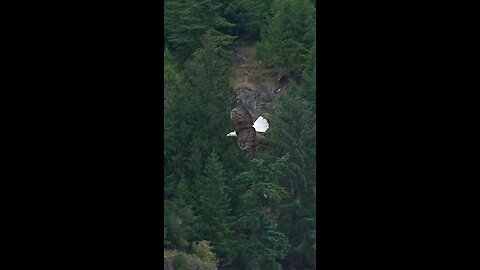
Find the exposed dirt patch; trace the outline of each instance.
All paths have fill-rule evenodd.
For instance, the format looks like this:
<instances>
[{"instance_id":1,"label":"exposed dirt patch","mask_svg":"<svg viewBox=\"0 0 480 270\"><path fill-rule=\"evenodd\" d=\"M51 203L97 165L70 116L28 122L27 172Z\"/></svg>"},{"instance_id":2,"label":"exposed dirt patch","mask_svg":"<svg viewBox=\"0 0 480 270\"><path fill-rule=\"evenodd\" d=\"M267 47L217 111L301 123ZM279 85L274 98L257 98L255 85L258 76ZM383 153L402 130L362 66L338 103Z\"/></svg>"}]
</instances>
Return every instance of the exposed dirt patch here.
<instances>
[{"instance_id":1,"label":"exposed dirt patch","mask_svg":"<svg viewBox=\"0 0 480 270\"><path fill-rule=\"evenodd\" d=\"M234 49L235 59L235 65L233 69L232 80L232 86L236 92L238 97L244 104L247 109L251 112L253 117L256 118L261 115L268 116L268 113L276 102L281 91L286 88L287 84L276 72L263 66L255 57L256 53L256 49L253 45L249 47L238 47Z\"/></svg>"}]
</instances>

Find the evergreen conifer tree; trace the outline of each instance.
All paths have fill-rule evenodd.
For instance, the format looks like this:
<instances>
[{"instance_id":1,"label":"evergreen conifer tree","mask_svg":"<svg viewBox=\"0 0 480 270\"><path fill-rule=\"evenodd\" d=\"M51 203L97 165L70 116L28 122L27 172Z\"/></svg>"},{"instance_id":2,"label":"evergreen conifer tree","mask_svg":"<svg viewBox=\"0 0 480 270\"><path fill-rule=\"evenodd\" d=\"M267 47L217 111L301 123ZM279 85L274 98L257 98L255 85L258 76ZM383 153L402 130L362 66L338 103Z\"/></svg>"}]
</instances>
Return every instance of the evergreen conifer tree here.
<instances>
[{"instance_id":1,"label":"evergreen conifer tree","mask_svg":"<svg viewBox=\"0 0 480 270\"><path fill-rule=\"evenodd\" d=\"M210 35L220 45L228 45L237 37L228 35L219 31L223 28L227 28L235 26L219 15L219 11L220 5L213 0L166 0L164 3L165 10L164 15L164 34L166 38L166 42L175 50L180 58L184 60L191 55L191 53L201 46L201 38L206 34Z\"/></svg>"},{"instance_id":2,"label":"evergreen conifer tree","mask_svg":"<svg viewBox=\"0 0 480 270\"><path fill-rule=\"evenodd\" d=\"M271 10L272 0L235 0L231 1L227 0L223 0L222 16L235 25L233 28L227 29L228 33L242 37L242 39L252 41L260 39L260 32L261 28L266 22Z\"/></svg>"},{"instance_id":3,"label":"evergreen conifer tree","mask_svg":"<svg viewBox=\"0 0 480 270\"><path fill-rule=\"evenodd\" d=\"M237 259L236 265L243 269L282 269L278 261L285 257L289 249L289 245L287 237L277 229L278 221L278 215L277 210L278 204L285 193L284 189L279 186L278 179L286 165L288 156L285 156L270 164L266 164L264 160L260 159L252 159L250 168L238 176L236 180L243 189L243 191L239 197L239 205L236 211L237 220L236 223L236 231L239 238L239 255Z\"/></svg>"},{"instance_id":4,"label":"evergreen conifer tree","mask_svg":"<svg viewBox=\"0 0 480 270\"><path fill-rule=\"evenodd\" d=\"M218 156L213 151L209 157L205 167L204 175L199 176L194 183L195 197L194 209L199 218L196 230L198 240L207 240L211 242L214 252L223 264L230 264L235 253L233 241L233 232L232 227L233 223L233 219L230 206L230 200L225 189L226 175Z\"/></svg>"},{"instance_id":5,"label":"evergreen conifer tree","mask_svg":"<svg viewBox=\"0 0 480 270\"><path fill-rule=\"evenodd\" d=\"M164 86L167 90L168 99L165 107L164 122L164 172L166 212L166 226L168 235L167 240L177 247L185 248L185 244L191 242L200 232L193 230L192 225L196 218L191 207L195 204L196 190L192 188L195 180L203 174L208 155L213 150L220 154L223 161L235 168L241 160L237 145L224 136L231 130L232 124L229 115L234 97L234 93L229 84L230 66L230 55L216 43L212 38L206 37L202 47L193 54L185 66L184 71L176 77L173 67L167 70ZM233 170L230 174L237 173Z\"/></svg>"},{"instance_id":6,"label":"evergreen conifer tree","mask_svg":"<svg viewBox=\"0 0 480 270\"><path fill-rule=\"evenodd\" d=\"M272 16L268 21L266 25L262 28L261 41L257 46L257 57L268 65L272 66L283 75L301 75L302 71L305 69L309 54L315 40L316 23L315 20L315 9L310 0L275 0L272 7Z\"/></svg>"},{"instance_id":7,"label":"evergreen conifer tree","mask_svg":"<svg viewBox=\"0 0 480 270\"><path fill-rule=\"evenodd\" d=\"M231 130L233 125L229 115L235 97L230 85L230 73L231 57L227 52L216 44L212 38L206 37L203 48L194 53L186 65L183 77L183 83L171 96L170 101L165 109L165 150L169 153L168 158L176 177L185 179L190 182L202 173L208 154L213 150L220 154L223 160L232 164L239 154L232 141L227 140L225 135Z\"/></svg>"},{"instance_id":8,"label":"evergreen conifer tree","mask_svg":"<svg viewBox=\"0 0 480 270\"><path fill-rule=\"evenodd\" d=\"M288 236L291 247L287 262L290 266L301 267L312 267L316 264L315 257L316 199L316 111L315 98L316 94L315 73L305 73L303 85L292 84L280 97L279 104L271 116L271 123L273 127L267 143L265 157L271 158L289 153L290 157L288 165L284 175L279 178L280 184L289 194L283 198L279 207L280 219L279 230Z\"/></svg>"}]
</instances>

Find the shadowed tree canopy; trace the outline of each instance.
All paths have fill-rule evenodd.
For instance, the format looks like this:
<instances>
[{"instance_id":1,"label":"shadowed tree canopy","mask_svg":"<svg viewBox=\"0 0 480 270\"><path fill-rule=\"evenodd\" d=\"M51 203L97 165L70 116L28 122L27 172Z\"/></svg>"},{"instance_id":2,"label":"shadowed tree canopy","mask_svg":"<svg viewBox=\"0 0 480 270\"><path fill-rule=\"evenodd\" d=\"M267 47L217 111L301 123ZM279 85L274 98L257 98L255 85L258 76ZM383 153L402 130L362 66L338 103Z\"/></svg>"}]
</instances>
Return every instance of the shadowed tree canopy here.
<instances>
[{"instance_id":1,"label":"shadowed tree canopy","mask_svg":"<svg viewBox=\"0 0 480 270\"><path fill-rule=\"evenodd\" d=\"M225 33L220 29L230 28L235 26L219 15L220 5L212 0L166 0L164 3L165 10L164 15L164 33L167 45L171 47L181 59L186 59L192 52L201 47L202 43L201 38L206 34L212 37L217 44L222 45L229 45L236 37Z\"/></svg>"},{"instance_id":2,"label":"shadowed tree canopy","mask_svg":"<svg viewBox=\"0 0 480 270\"><path fill-rule=\"evenodd\" d=\"M257 57L268 65L272 66L281 73L285 75L301 75L303 70L308 66L308 59L313 54L312 49L315 43L315 32L316 26L315 17L316 11L310 0L275 0L272 9L272 16L268 21L266 25L262 28L261 41L257 46Z\"/></svg>"},{"instance_id":3,"label":"shadowed tree canopy","mask_svg":"<svg viewBox=\"0 0 480 270\"><path fill-rule=\"evenodd\" d=\"M209 156L204 170L204 174L197 177L193 186L195 190L195 202L193 205L198 216L197 229L197 234L196 238L199 240L205 239L209 239L213 245L213 249L221 261L226 264L231 263L234 251L233 236L233 217L231 212L229 195L226 191L226 185L227 177L225 170L216 153L212 152Z\"/></svg>"},{"instance_id":4,"label":"shadowed tree canopy","mask_svg":"<svg viewBox=\"0 0 480 270\"><path fill-rule=\"evenodd\" d=\"M226 29L227 33L241 37L245 40L260 40L260 31L262 27L266 23L267 19L271 14L271 10L272 0L221 0L222 4L221 13L227 20L236 25L232 28Z\"/></svg>"},{"instance_id":5,"label":"shadowed tree canopy","mask_svg":"<svg viewBox=\"0 0 480 270\"><path fill-rule=\"evenodd\" d=\"M304 74L303 85L292 84L280 98L279 105L271 116L272 126L275 126L266 142L267 153L263 155L267 160L288 153L290 157L284 175L278 179L281 186L286 188L288 195L283 197L278 209L280 218L285 221L279 224L279 230L288 236L291 247L285 263L295 268L310 267L315 270L316 240L316 162L316 106L315 102L316 94L316 76L313 72Z\"/></svg>"}]
</instances>

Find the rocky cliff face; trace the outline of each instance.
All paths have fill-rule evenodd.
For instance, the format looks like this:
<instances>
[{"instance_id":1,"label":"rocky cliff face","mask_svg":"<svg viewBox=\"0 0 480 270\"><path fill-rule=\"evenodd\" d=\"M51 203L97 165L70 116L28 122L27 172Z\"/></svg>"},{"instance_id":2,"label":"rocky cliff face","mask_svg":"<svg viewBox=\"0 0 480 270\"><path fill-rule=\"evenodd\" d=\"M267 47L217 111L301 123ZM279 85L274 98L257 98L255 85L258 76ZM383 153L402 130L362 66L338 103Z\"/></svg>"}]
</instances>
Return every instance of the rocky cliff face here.
<instances>
[{"instance_id":1,"label":"rocky cliff face","mask_svg":"<svg viewBox=\"0 0 480 270\"><path fill-rule=\"evenodd\" d=\"M255 58L255 47L242 47L235 49L236 62L235 64L232 84L237 95L237 99L240 100L251 113L254 119L261 115L268 119L268 112L270 112L276 103L279 95L287 86L286 80L273 71L266 68L259 62Z\"/></svg>"}]
</instances>

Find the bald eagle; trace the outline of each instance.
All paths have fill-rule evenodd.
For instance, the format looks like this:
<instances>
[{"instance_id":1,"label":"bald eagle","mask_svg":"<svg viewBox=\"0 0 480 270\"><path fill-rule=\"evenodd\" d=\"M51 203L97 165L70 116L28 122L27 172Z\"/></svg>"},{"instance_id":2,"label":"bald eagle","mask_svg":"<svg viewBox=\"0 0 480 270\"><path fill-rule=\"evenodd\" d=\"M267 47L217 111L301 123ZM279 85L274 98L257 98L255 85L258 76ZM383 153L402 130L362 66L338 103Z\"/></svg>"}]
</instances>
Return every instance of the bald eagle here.
<instances>
[{"instance_id":1,"label":"bald eagle","mask_svg":"<svg viewBox=\"0 0 480 270\"><path fill-rule=\"evenodd\" d=\"M234 123L236 130L231 132L227 134L227 137L237 137L237 143L240 149L248 152L252 152L256 151L256 146L255 141L257 133L262 133L266 132L269 127L268 121L261 116L259 116L254 124L252 115L249 112L243 105L232 110L230 114L231 119Z\"/></svg>"}]
</instances>

